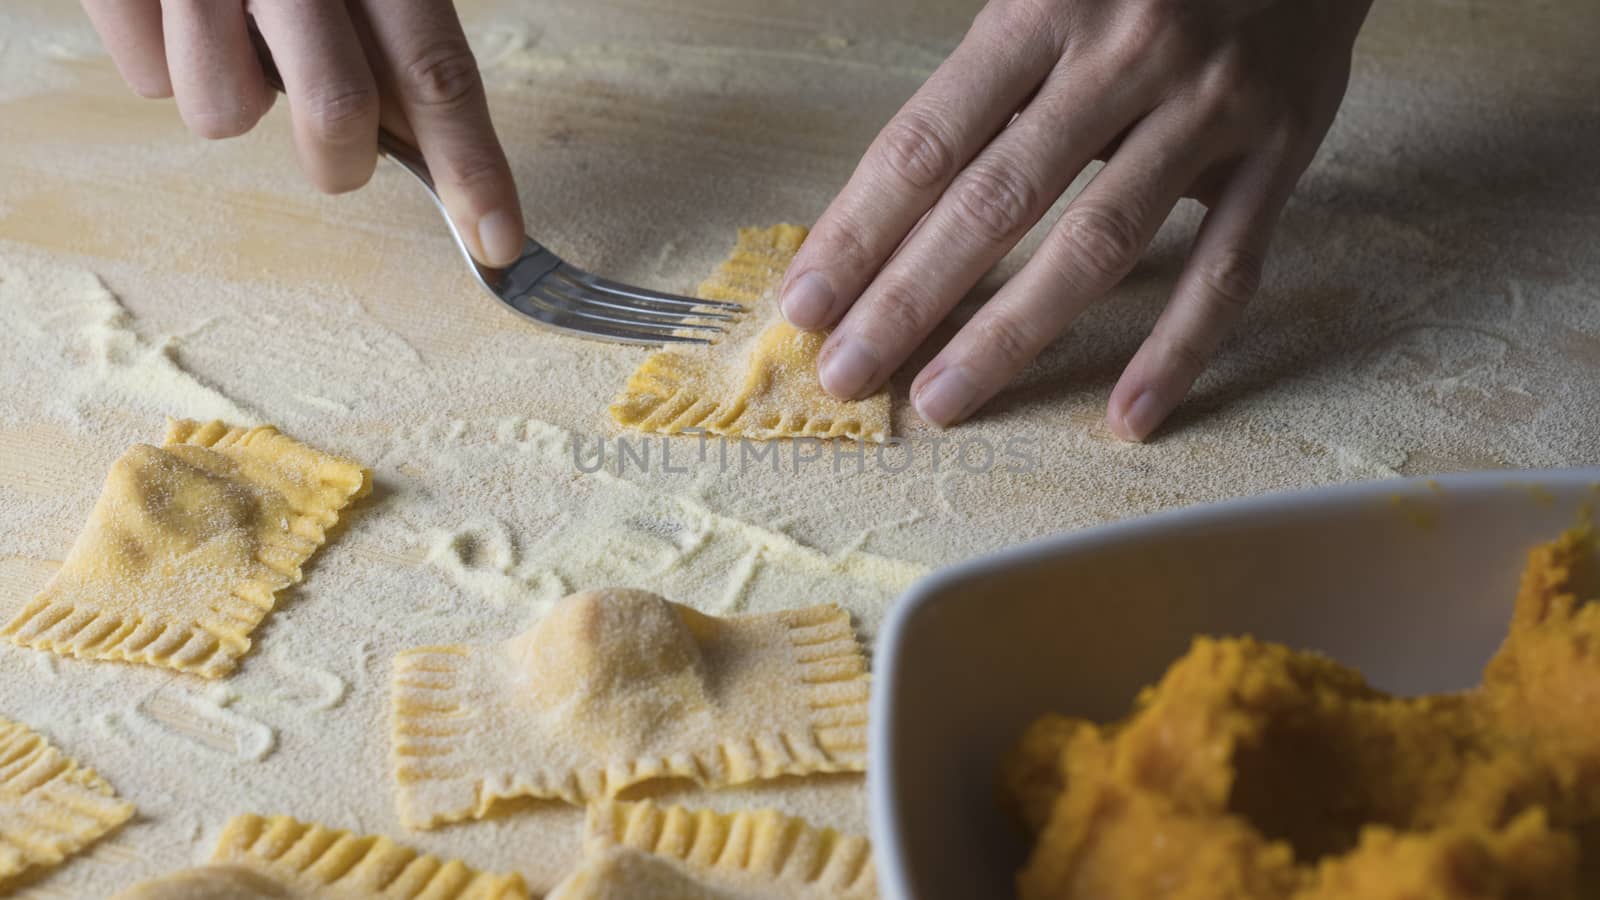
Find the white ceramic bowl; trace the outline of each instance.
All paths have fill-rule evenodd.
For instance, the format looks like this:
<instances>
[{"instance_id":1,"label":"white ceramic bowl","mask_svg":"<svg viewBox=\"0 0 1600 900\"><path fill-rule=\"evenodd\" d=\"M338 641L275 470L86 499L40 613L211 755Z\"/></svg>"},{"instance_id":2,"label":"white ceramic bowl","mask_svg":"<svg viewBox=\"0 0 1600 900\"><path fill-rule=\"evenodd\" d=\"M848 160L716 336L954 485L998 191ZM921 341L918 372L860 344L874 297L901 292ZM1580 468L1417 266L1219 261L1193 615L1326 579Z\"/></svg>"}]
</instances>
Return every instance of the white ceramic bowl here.
<instances>
[{"instance_id":1,"label":"white ceramic bowl","mask_svg":"<svg viewBox=\"0 0 1600 900\"><path fill-rule=\"evenodd\" d=\"M1009 897L1027 849L1022 832L998 803L997 769L1025 725L1047 710L1108 721L1126 714L1136 693L1185 652L1194 634L1250 635L1324 653L1362 670L1377 687L1408 694L1459 689L1472 685L1505 633L1525 553L1580 521L1582 507L1600 499L1600 468L1537 472L1488 472L1344 486L1181 509L1053 537L943 570L915 585L890 613L878 643L870 741L869 790L876 863L886 897L924 899Z\"/></svg>"}]
</instances>

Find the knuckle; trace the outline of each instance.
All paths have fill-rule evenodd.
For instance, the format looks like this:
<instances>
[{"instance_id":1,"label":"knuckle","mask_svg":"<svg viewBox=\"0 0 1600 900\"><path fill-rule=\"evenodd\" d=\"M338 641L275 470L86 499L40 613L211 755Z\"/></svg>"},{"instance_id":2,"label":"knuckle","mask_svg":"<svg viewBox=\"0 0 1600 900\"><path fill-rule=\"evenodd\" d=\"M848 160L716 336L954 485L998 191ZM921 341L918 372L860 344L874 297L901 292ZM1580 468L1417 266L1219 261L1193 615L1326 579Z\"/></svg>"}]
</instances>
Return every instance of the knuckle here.
<instances>
[{"instance_id":1,"label":"knuckle","mask_svg":"<svg viewBox=\"0 0 1600 900\"><path fill-rule=\"evenodd\" d=\"M979 338L987 351L997 356L1011 369L1021 368L1035 356L1043 342L1036 328L1024 320L1011 315L993 315L985 319L979 326Z\"/></svg>"},{"instance_id":2,"label":"knuckle","mask_svg":"<svg viewBox=\"0 0 1600 900\"><path fill-rule=\"evenodd\" d=\"M1143 59L1165 54L1181 13L1173 0L1140 0L1140 2L1129 3L1119 12L1115 35L1111 43L1119 57L1127 59Z\"/></svg>"},{"instance_id":3,"label":"knuckle","mask_svg":"<svg viewBox=\"0 0 1600 900\"><path fill-rule=\"evenodd\" d=\"M911 290L901 285L889 285L883 289L872 309L872 314L882 334L902 340L907 336L920 335L925 329L930 309L929 305Z\"/></svg>"},{"instance_id":4,"label":"knuckle","mask_svg":"<svg viewBox=\"0 0 1600 900\"><path fill-rule=\"evenodd\" d=\"M1197 274L1203 298L1217 313L1231 318L1240 314L1259 289L1264 264L1260 256L1251 251L1235 249L1222 254L1220 258L1201 267Z\"/></svg>"},{"instance_id":5,"label":"knuckle","mask_svg":"<svg viewBox=\"0 0 1600 900\"><path fill-rule=\"evenodd\" d=\"M346 84L324 85L313 91L305 100L307 121L315 136L324 142L338 143L366 137L375 124L378 111L378 96L376 88L369 84Z\"/></svg>"},{"instance_id":6,"label":"knuckle","mask_svg":"<svg viewBox=\"0 0 1600 900\"><path fill-rule=\"evenodd\" d=\"M1210 354L1206 348L1201 346L1193 336L1185 335L1168 336L1159 343L1160 357L1164 362L1163 368L1176 373L1185 381L1191 382L1204 371L1209 361Z\"/></svg>"},{"instance_id":7,"label":"knuckle","mask_svg":"<svg viewBox=\"0 0 1600 900\"><path fill-rule=\"evenodd\" d=\"M1241 92L1247 89L1248 81L1243 76L1235 49L1218 51L1198 72L1194 84L1194 97L1205 111L1214 116L1237 105L1236 101Z\"/></svg>"},{"instance_id":8,"label":"knuckle","mask_svg":"<svg viewBox=\"0 0 1600 900\"><path fill-rule=\"evenodd\" d=\"M498 186L507 178L507 169L503 158L495 151L484 149L463 150L458 148L444 159L445 175L450 182L464 188L470 189L481 186Z\"/></svg>"},{"instance_id":9,"label":"knuckle","mask_svg":"<svg viewBox=\"0 0 1600 900\"><path fill-rule=\"evenodd\" d=\"M1060 43L1063 16L1056 10L1038 0L993 0L980 14L984 18L986 26L994 31L997 40L1011 46L1032 43L1042 36L1056 44Z\"/></svg>"},{"instance_id":10,"label":"knuckle","mask_svg":"<svg viewBox=\"0 0 1600 900\"><path fill-rule=\"evenodd\" d=\"M1242 44L1236 41L1230 41L1217 48L1211 55L1206 67L1204 79L1214 91L1228 92L1236 91L1252 82L1247 55Z\"/></svg>"},{"instance_id":11,"label":"knuckle","mask_svg":"<svg viewBox=\"0 0 1600 900\"><path fill-rule=\"evenodd\" d=\"M917 112L904 112L889 123L881 135L881 153L884 164L897 176L914 187L922 189L932 188L945 183L953 176L955 168L955 154L950 142L943 134L941 128L930 115Z\"/></svg>"},{"instance_id":12,"label":"knuckle","mask_svg":"<svg viewBox=\"0 0 1600 900\"><path fill-rule=\"evenodd\" d=\"M1293 107L1283 103L1275 109L1259 130L1258 146L1262 152L1303 169L1309 165L1323 136L1332 124L1333 114L1319 111Z\"/></svg>"},{"instance_id":13,"label":"knuckle","mask_svg":"<svg viewBox=\"0 0 1600 900\"><path fill-rule=\"evenodd\" d=\"M402 67L402 82L409 97L417 104L427 107L456 107L468 102L481 91L481 77L474 57L467 43L460 39L447 39L424 46Z\"/></svg>"},{"instance_id":14,"label":"knuckle","mask_svg":"<svg viewBox=\"0 0 1600 900\"><path fill-rule=\"evenodd\" d=\"M1235 45L1220 50L1201 74L1197 91L1200 106L1210 120L1226 130L1237 132L1244 130L1256 132L1265 124L1279 118L1286 110L1281 87L1257 75L1242 49Z\"/></svg>"},{"instance_id":15,"label":"knuckle","mask_svg":"<svg viewBox=\"0 0 1600 900\"><path fill-rule=\"evenodd\" d=\"M1310 158L1315 152L1321 132L1316 123L1308 122L1298 114L1287 114L1266 128L1258 144L1264 152L1283 160L1299 159L1302 168L1310 163Z\"/></svg>"},{"instance_id":16,"label":"knuckle","mask_svg":"<svg viewBox=\"0 0 1600 900\"><path fill-rule=\"evenodd\" d=\"M863 275L876 269L881 260L866 243L860 230L852 223L840 223L828 230L817 251L816 259L827 260L831 264L848 272Z\"/></svg>"},{"instance_id":17,"label":"knuckle","mask_svg":"<svg viewBox=\"0 0 1600 900\"><path fill-rule=\"evenodd\" d=\"M1127 213L1108 207L1081 206L1068 209L1062 216L1062 252L1065 257L1064 264L1074 270L1084 272L1094 282L1106 285L1119 279L1131 269L1139 256L1141 234L1137 224Z\"/></svg>"},{"instance_id":18,"label":"knuckle","mask_svg":"<svg viewBox=\"0 0 1600 900\"><path fill-rule=\"evenodd\" d=\"M980 164L970 167L957 181L950 194L955 214L960 223L992 243L1001 243L1015 237L1030 224L1037 206L1038 191L1027 176L1016 167L1007 165Z\"/></svg>"}]
</instances>

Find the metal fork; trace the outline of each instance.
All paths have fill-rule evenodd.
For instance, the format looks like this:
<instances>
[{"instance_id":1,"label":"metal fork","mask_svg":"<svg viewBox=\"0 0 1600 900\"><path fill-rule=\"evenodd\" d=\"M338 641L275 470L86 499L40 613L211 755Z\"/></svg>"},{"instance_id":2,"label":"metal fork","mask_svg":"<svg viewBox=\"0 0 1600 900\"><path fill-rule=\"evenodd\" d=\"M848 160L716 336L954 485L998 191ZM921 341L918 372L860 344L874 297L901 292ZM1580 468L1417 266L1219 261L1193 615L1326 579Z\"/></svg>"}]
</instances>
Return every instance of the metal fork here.
<instances>
[{"instance_id":1,"label":"metal fork","mask_svg":"<svg viewBox=\"0 0 1600 900\"><path fill-rule=\"evenodd\" d=\"M629 344L709 344L722 333L724 325L745 311L740 304L696 299L639 288L603 278L569 264L530 237L526 239L520 258L507 267L490 267L477 262L439 196L433 179L420 150L388 130L379 128L378 152L408 172L424 187L445 220L457 246L477 280L492 296L546 329L575 336ZM287 92L266 44L251 22L250 31L268 83L279 92Z\"/></svg>"}]
</instances>

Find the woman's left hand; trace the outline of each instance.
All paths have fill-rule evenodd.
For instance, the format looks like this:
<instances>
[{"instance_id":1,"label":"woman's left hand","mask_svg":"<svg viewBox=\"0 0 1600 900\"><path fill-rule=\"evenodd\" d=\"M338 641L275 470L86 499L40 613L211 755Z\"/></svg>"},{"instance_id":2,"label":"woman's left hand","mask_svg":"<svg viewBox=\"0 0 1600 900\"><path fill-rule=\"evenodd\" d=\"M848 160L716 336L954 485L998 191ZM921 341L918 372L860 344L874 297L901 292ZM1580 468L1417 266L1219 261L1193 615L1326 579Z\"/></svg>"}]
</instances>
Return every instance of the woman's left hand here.
<instances>
[{"instance_id":1,"label":"woman's left hand","mask_svg":"<svg viewBox=\"0 0 1600 900\"><path fill-rule=\"evenodd\" d=\"M1179 403L1256 290L1277 216L1333 121L1347 82L1352 46L1371 0L990 0L952 55L883 130L800 250L781 289L782 312L799 328L836 327L821 351L821 385L840 398L861 397L876 390L986 272L1016 244L1093 158L1109 160L1049 231L1036 253L915 378L911 398L924 419L943 427L970 416L1075 319L1128 273L1180 197L1195 196L1210 207L1171 300L1108 400L1107 425L1124 440L1144 440Z\"/></svg>"}]
</instances>

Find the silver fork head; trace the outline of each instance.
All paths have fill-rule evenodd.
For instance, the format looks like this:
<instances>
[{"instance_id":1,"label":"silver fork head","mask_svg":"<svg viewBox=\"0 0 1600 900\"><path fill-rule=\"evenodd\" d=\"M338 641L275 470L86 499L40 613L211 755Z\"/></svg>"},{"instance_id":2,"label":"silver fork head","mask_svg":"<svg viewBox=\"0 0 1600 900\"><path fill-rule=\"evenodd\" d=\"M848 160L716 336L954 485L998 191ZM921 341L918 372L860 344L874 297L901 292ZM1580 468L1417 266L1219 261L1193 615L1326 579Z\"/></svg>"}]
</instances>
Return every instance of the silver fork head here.
<instances>
[{"instance_id":1,"label":"silver fork head","mask_svg":"<svg viewBox=\"0 0 1600 900\"><path fill-rule=\"evenodd\" d=\"M529 238L518 261L505 268L483 267L462 247L481 285L509 307L550 329L583 337L632 344L707 344L715 340L727 325L746 310L739 304L690 298L643 289L602 278L567 264L550 251Z\"/></svg>"},{"instance_id":2,"label":"silver fork head","mask_svg":"<svg viewBox=\"0 0 1600 900\"><path fill-rule=\"evenodd\" d=\"M724 326L746 310L740 304L696 299L652 291L601 278L570 265L529 237L518 260L506 267L490 267L477 262L438 194L421 152L388 131L380 130L379 151L408 172L424 187L445 220L458 249L481 285L494 297L547 329L587 338L634 344L708 344L721 334Z\"/></svg>"}]
</instances>

